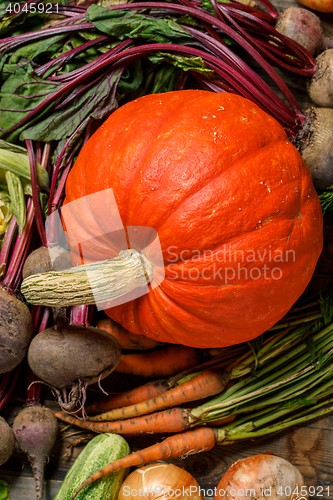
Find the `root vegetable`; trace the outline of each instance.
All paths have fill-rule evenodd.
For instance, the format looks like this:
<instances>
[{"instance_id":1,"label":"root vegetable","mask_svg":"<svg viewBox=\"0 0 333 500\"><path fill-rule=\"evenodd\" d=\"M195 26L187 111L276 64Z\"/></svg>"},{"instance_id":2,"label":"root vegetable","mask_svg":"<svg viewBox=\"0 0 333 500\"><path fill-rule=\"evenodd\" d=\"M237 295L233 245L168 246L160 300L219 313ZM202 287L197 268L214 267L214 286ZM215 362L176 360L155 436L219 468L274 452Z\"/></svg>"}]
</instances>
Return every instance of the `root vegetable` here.
<instances>
[{"instance_id":1,"label":"root vegetable","mask_svg":"<svg viewBox=\"0 0 333 500\"><path fill-rule=\"evenodd\" d=\"M147 415L136 417L131 419L103 422L99 422L79 419L72 416L65 412L60 411L55 414L57 418L68 424L73 425L82 429L89 430L95 432L107 432L133 436L138 435L147 434L176 433L185 431L190 428L193 424L198 425L199 421L197 417L193 417L190 409L176 407L171 409L161 411ZM213 426L226 424L236 419L234 414L218 420L219 424L213 421Z\"/></svg>"},{"instance_id":2,"label":"root vegetable","mask_svg":"<svg viewBox=\"0 0 333 500\"><path fill-rule=\"evenodd\" d=\"M70 252L66 250L59 246L56 246L50 249L43 246L38 248L29 254L24 264L22 272L22 278L24 279L31 275L57 270L61 270L66 269L72 266ZM52 260L51 262L50 253L52 256Z\"/></svg>"},{"instance_id":3,"label":"root vegetable","mask_svg":"<svg viewBox=\"0 0 333 500\"><path fill-rule=\"evenodd\" d=\"M281 14L276 25L276 28L278 32L292 39L307 49L309 53L313 55L320 51L333 47L333 42L324 32L319 17L314 13L306 9L295 7L290 7L285 10Z\"/></svg>"},{"instance_id":4,"label":"root vegetable","mask_svg":"<svg viewBox=\"0 0 333 500\"><path fill-rule=\"evenodd\" d=\"M147 383L142 386L135 388L123 393L114 394L90 404L86 409L87 414L100 413L121 407L137 404L165 393L169 389L174 386L169 385L169 380L155 380Z\"/></svg>"},{"instance_id":5,"label":"root vegetable","mask_svg":"<svg viewBox=\"0 0 333 500\"><path fill-rule=\"evenodd\" d=\"M200 361L201 350L181 345L170 345L164 348L145 353L124 354L121 359L116 371L120 373L136 375L151 378L155 378L170 377L187 369L192 368L198 365Z\"/></svg>"},{"instance_id":6,"label":"root vegetable","mask_svg":"<svg viewBox=\"0 0 333 500\"><path fill-rule=\"evenodd\" d=\"M333 49L328 49L323 52L316 58L317 64L317 70L314 76L308 81L308 93L313 102L318 106L333 108Z\"/></svg>"},{"instance_id":7,"label":"root vegetable","mask_svg":"<svg viewBox=\"0 0 333 500\"><path fill-rule=\"evenodd\" d=\"M109 318L99 320L96 326L100 329L108 332L117 339L122 349L135 350L148 350L156 348L162 344L153 339L143 336L145 335L134 334L125 329L119 324Z\"/></svg>"},{"instance_id":8,"label":"root vegetable","mask_svg":"<svg viewBox=\"0 0 333 500\"><path fill-rule=\"evenodd\" d=\"M106 332L92 327L74 326L70 325L65 327L56 328L52 327L41 332L33 338L28 351L28 363L33 372L42 380L51 386L58 395L59 402L63 408L69 411L74 408L81 395L85 396L85 387L104 378L114 370L119 362L121 355L121 349L116 339ZM66 389L70 389L69 400L67 400ZM62 401L59 390L63 392L64 401Z\"/></svg>"},{"instance_id":9,"label":"root vegetable","mask_svg":"<svg viewBox=\"0 0 333 500\"><path fill-rule=\"evenodd\" d=\"M4 419L0 415L0 466L4 464L12 455L14 451L15 443L14 433L12 429Z\"/></svg>"},{"instance_id":10,"label":"root vegetable","mask_svg":"<svg viewBox=\"0 0 333 500\"><path fill-rule=\"evenodd\" d=\"M245 494L257 500L264 500L268 497L272 500L290 500L293 498L308 498L308 494L303 477L299 470L286 460L273 454L268 453L266 454L251 456L238 461L231 465L218 484L214 500L240 500Z\"/></svg>"},{"instance_id":11,"label":"root vegetable","mask_svg":"<svg viewBox=\"0 0 333 500\"><path fill-rule=\"evenodd\" d=\"M135 470L127 477L123 483L119 493L118 500L139 500L143 498L146 500L153 500L157 495L172 500L183 500L187 499L196 500L201 500L203 499L199 485L192 475L185 470L173 464L163 463L157 463L141 467Z\"/></svg>"},{"instance_id":12,"label":"root vegetable","mask_svg":"<svg viewBox=\"0 0 333 500\"><path fill-rule=\"evenodd\" d=\"M29 406L20 411L13 423L13 429L15 437L22 449L27 455L31 465L35 481L36 493L36 500L43 500L43 491L44 469L50 452L54 445L58 430L58 424L56 418L51 410L42 406Z\"/></svg>"},{"instance_id":13,"label":"root vegetable","mask_svg":"<svg viewBox=\"0 0 333 500\"><path fill-rule=\"evenodd\" d=\"M0 373L6 373L12 370L22 361L26 354L33 333L32 320L30 312L26 305L11 294L0 287Z\"/></svg>"},{"instance_id":14,"label":"root vegetable","mask_svg":"<svg viewBox=\"0 0 333 500\"><path fill-rule=\"evenodd\" d=\"M136 417L142 415L146 415L155 411L171 407L206 398L210 396L218 394L223 391L229 380L229 375L220 370L208 369L194 376L187 381L165 392L161 395L136 404L115 409L94 417L90 417L90 420L99 421L117 420Z\"/></svg>"},{"instance_id":15,"label":"root vegetable","mask_svg":"<svg viewBox=\"0 0 333 500\"><path fill-rule=\"evenodd\" d=\"M312 108L307 111L307 120L301 132L296 137L295 144L302 156L312 175L314 184L317 189L324 189L333 184L333 109L327 108Z\"/></svg>"}]
</instances>

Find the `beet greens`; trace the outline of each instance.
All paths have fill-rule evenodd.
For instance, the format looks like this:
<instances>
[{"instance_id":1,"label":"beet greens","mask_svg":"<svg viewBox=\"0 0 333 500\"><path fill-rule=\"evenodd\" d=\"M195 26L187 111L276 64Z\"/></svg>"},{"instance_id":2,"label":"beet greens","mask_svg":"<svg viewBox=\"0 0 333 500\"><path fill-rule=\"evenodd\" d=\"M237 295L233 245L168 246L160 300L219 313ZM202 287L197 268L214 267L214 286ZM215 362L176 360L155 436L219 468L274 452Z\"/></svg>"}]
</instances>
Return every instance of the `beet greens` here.
<instances>
[{"instance_id":1,"label":"beet greens","mask_svg":"<svg viewBox=\"0 0 333 500\"><path fill-rule=\"evenodd\" d=\"M3 58L0 110L4 118L1 124L0 136L12 142L20 140L54 141L77 140L90 122L104 119L117 108L120 95L124 101L145 94L184 88L188 75L201 86L210 90L235 92L252 100L277 119L292 136L297 132L305 118L292 94L273 68L272 64L305 76L314 75L315 61L301 46L280 34L273 27L278 13L266 0L262 2L270 12L236 3L224 4L211 0L200 5L197 1L183 0L179 3L157 2L136 2L105 8L93 4L87 7L62 6L62 12L67 18L44 29L5 38L0 43L0 52ZM258 75L237 53L241 49L259 64L282 93L289 105L285 104ZM18 61L15 68L11 63L13 59Z\"/></svg>"}]
</instances>

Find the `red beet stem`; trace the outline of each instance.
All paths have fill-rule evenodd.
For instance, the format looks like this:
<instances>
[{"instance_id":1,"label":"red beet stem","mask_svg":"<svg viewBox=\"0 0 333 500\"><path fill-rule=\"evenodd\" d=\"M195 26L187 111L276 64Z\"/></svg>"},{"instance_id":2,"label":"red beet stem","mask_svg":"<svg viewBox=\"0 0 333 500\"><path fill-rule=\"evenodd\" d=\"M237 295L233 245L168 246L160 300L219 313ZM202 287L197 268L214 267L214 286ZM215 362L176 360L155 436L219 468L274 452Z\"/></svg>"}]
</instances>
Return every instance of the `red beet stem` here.
<instances>
[{"instance_id":1,"label":"red beet stem","mask_svg":"<svg viewBox=\"0 0 333 500\"><path fill-rule=\"evenodd\" d=\"M39 200L39 189L37 181L36 166L35 154L34 153L32 141L30 139L25 141L28 152L29 159L30 165L30 170L32 190L32 196L35 214L35 219L38 232L40 238L43 246L47 245L46 233Z\"/></svg>"},{"instance_id":2,"label":"red beet stem","mask_svg":"<svg viewBox=\"0 0 333 500\"><path fill-rule=\"evenodd\" d=\"M0 255L0 265L4 264L7 265L11 248L16 232L18 226L15 218L13 214L5 235Z\"/></svg>"},{"instance_id":3,"label":"red beet stem","mask_svg":"<svg viewBox=\"0 0 333 500\"><path fill-rule=\"evenodd\" d=\"M10 260L9 266L8 266L5 278L3 279L2 286L3 286L9 289L13 289L13 286L16 280L18 271L19 271L23 258L29 237L32 227L34 219L34 207L31 199L28 199L27 204L27 211L26 222L21 235L17 236L13 251Z\"/></svg>"},{"instance_id":4,"label":"red beet stem","mask_svg":"<svg viewBox=\"0 0 333 500\"><path fill-rule=\"evenodd\" d=\"M20 366L20 364L11 372L10 373L10 377L9 381L8 381L5 389L5 393L3 397L2 398L0 394L0 413L6 405L10 398L13 392L17 382L20 371L21 364ZM8 384L9 382L9 386L8 388Z\"/></svg>"},{"instance_id":5,"label":"red beet stem","mask_svg":"<svg viewBox=\"0 0 333 500\"><path fill-rule=\"evenodd\" d=\"M71 307L70 316L70 323L71 325L76 324L84 326L88 326L91 325L93 311L93 307L85 305L81 306L75 306Z\"/></svg>"}]
</instances>

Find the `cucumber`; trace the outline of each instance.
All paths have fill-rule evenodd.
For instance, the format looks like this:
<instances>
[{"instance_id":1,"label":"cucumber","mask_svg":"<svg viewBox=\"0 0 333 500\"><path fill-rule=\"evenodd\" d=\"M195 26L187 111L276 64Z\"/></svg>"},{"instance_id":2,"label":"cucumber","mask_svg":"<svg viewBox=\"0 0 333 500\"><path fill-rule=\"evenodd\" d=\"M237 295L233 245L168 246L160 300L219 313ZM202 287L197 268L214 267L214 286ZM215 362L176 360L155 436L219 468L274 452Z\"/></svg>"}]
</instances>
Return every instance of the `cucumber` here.
<instances>
[{"instance_id":1,"label":"cucumber","mask_svg":"<svg viewBox=\"0 0 333 500\"><path fill-rule=\"evenodd\" d=\"M121 435L107 433L97 435L87 444L68 471L62 484L54 500L70 500L73 494L85 479L106 465L129 454L130 450L129 445ZM122 469L117 473L108 475L94 483L88 485L77 495L76 500L117 500L120 488L130 469Z\"/></svg>"}]
</instances>

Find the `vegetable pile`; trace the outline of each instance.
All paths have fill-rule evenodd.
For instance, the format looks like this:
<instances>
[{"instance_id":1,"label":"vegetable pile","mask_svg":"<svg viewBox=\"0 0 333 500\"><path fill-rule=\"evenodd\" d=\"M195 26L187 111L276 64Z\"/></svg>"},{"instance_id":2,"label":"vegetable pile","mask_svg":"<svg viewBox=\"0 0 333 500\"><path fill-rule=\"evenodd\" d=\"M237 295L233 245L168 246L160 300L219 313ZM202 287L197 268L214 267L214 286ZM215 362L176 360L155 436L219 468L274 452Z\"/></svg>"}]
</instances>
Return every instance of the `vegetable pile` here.
<instances>
[{"instance_id":1,"label":"vegetable pile","mask_svg":"<svg viewBox=\"0 0 333 500\"><path fill-rule=\"evenodd\" d=\"M25 406L15 417L12 427L0 417L0 465L9 460L14 450L14 438L30 459L36 482L36 499L43 500L44 469L57 437L58 425L72 425L99 436L92 438L67 475L55 500L84 499L116 500L129 468L209 450L215 446L265 436L332 412L333 299L331 289L314 285L324 236L332 223L333 191L332 147L332 43L314 13L300 7L281 16L268 0L259 0L259 5L211 0L141 1L108 6L90 2L51 4L27 1L14 10L0 2L0 411L9 406L17 381L26 392ZM304 486L302 475L284 460L269 454L253 458L258 467L257 481L272 465L292 491ZM113 372L149 379L126 392L103 396L101 381ZM308 92L315 105L304 111L284 81L291 74ZM159 434L156 444L131 454L123 435ZM138 485L138 478L156 480L157 471L170 466L165 464L141 469L123 483ZM42 404L48 386L60 407L56 414ZM239 475L234 466L218 485L224 490ZM194 478L184 472L182 479L197 487ZM300 22L310 31L293 40L300 31Z\"/></svg>"}]
</instances>

